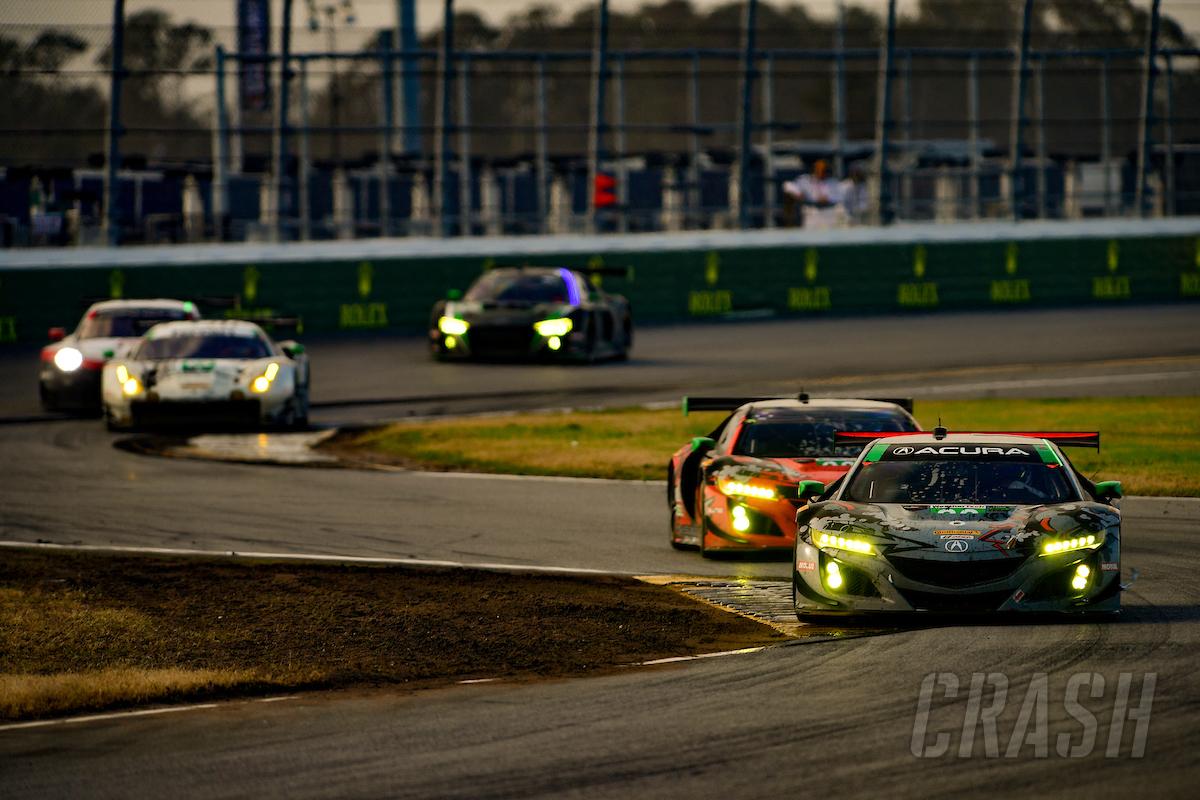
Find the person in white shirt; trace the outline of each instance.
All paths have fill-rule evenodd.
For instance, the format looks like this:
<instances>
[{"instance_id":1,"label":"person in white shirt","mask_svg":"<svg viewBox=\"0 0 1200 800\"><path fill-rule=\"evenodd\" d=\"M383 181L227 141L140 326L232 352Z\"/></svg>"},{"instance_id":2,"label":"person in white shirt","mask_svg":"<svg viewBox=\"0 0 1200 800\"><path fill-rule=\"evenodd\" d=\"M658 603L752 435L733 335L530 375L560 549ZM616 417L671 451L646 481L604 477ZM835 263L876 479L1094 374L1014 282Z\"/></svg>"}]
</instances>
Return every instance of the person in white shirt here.
<instances>
[{"instance_id":1,"label":"person in white shirt","mask_svg":"<svg viewBox=\"0 0 1200 800\"><path fill-rule=\"evenodd\" d=\"M811 174L802 174L792 181L785 182L783 188L785 195L801 205L802 212L801 226L818 229L835 227L838 223L842 186L829 175L828 164L823 159L815 162Z\"/></svg>"}]
</instances>

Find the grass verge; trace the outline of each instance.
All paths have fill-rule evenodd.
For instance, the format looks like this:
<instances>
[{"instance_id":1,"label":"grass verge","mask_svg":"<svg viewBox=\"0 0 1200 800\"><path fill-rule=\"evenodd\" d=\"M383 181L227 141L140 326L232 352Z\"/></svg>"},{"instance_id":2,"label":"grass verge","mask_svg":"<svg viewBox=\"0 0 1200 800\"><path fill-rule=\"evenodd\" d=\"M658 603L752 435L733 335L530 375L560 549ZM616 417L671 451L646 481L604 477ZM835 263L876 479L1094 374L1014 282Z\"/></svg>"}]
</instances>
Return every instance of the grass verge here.
<instances>
[{"instance_id":1,"label":"grass verge","mask_svg":"<svg viewBox=\"0 0 1200 800\"><path fill-rule=\"evenodd\" d=\"M672 589L619 578L587 578L391 568L285 564L6 550L0 562L0 719L16 720L169 701L189 701L288 690L389 685L435 685L469 678L577 675L656 658L726 650L779 641L783 635L765 626L686 597Z\"/></svg>"},{"instance_id":2,"label":"grass verge","mask_svg":"<svg viewBox=\"0 0 1200 800\"><path fill-rule=\"evenodd\" d=\"M325 445L329 450L348 458L426 469L633 479L663 479L668 456L692 437L707 434L722 418L721 414L705 413L684 417L676 410L619 409L600 411L545 413L399 423L375 430L336 437ZM1128 494L1200 496L1200 397L1132 398L1012 399L918 401L915 413L924 427L932 427L940 418L950 429L1032 429L1101 430L1103 446L1101 453L1073 450L1069 454L1083 472L1098 479L1121 479Z\"/></svg>"}]
</instances>

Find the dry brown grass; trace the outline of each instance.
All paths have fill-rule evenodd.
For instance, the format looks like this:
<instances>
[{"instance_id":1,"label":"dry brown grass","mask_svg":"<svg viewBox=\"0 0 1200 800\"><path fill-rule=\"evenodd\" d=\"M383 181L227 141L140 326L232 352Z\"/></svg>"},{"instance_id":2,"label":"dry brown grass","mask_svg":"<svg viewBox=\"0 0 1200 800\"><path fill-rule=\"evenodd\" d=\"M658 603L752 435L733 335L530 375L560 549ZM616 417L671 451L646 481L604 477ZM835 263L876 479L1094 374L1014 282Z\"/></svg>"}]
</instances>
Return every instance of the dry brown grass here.
<instances>
[{"instance_id":1,"label":"dry brown grass","mask_svg":"<svg viewBox=\"0 0 1200 800\"><path fill-rule=\"evenodd\" d=\"M738 648L779 640L776 631L687 598L672 590L623 579L272 563L7 550L0 557L0 719L25 718L159 702L233 696L283 690L376 685L434 685L463 678L574 675L655 658Z\"/></svg>"}]
</instances>

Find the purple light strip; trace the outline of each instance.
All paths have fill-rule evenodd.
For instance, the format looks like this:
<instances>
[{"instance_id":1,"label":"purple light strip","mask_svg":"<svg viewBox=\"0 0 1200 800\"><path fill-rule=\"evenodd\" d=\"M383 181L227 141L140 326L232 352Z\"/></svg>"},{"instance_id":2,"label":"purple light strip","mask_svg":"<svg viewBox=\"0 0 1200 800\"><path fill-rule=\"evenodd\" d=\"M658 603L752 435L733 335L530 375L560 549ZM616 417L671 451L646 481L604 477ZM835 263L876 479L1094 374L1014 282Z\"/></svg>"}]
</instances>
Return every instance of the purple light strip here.
<instances>
[{"instance_id":1,"label":"purple light strip","mask_svg":"<svg viewBox=\"0 0 1200 800\"><path fill-rule=\"evenodd\" d=\"M582 304L582 299L574 276L571 271L560 267L557 271L567 287L568 301L572 306L578 306Z\"/></svg>"}]
</instances>

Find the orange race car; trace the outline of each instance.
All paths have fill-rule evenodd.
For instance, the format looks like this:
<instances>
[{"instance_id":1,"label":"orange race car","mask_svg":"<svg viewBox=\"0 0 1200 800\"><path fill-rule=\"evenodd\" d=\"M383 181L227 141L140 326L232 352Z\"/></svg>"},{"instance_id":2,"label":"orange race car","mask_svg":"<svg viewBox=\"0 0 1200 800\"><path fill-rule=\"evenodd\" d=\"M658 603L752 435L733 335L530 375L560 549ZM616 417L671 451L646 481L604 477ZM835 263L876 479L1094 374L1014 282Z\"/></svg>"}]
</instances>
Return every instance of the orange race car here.
<instances>
[{"instance_id":1,"label":"orange race car","mask_svg":"<svg viewBox=\"0 0 1200 800\"><path fill-rule=\"evenodd\" d=\"M844 475L857 458L862 445L834 443L838 431L917 431L921 429L911 414L912 400L810 399L805 393L788 398L748 397L684 397L684 415L692 411L732 411L707 437L697 437L674 454L668 466L668 497L672 546L681 549L698 549L704 554L773 550L790 551L796 538L796 510L804 504L797 493L800 483L809 479L829 486Z\"/></svg>"}]
</instances>

